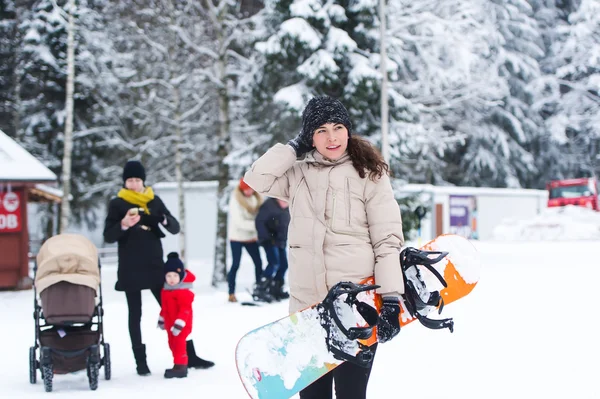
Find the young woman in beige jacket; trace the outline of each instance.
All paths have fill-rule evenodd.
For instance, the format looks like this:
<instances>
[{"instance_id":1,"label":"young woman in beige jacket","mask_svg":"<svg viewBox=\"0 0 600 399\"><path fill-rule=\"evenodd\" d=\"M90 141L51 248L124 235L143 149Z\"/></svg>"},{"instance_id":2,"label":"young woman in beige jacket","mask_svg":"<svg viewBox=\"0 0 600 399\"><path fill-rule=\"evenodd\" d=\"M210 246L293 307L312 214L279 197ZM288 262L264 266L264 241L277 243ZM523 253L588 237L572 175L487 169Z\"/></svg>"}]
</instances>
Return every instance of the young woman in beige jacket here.
<instances>
[{"instance_id":1,"label":"young woman in beige jacket","mask_svg":"<svg viewBox=\"0 0 600 399\"><path fill-rule=\"evenodd\" d=\"M368 277L374 276L384 303L377 327L379 342L385 342L397 335L400 329L398 319L400 309L398 299L404 289L399 253L404 241L399 207L394 197L388 174L388 166L370 143L351 132L352 126L347 110L338 100L328 97L316 97L309 101L302 115L302 131L286 145L277 144L256 160L243 179L259 193L285 200L290 204L291 220L288 233L289 263L290 313L300 310L324 299L329 289L340 281L359 282ZM365 368L346 362L299 393L301 399L331 398L334 380L337 399L364 399L371 368Z\"/></svg>"}]
</instances>

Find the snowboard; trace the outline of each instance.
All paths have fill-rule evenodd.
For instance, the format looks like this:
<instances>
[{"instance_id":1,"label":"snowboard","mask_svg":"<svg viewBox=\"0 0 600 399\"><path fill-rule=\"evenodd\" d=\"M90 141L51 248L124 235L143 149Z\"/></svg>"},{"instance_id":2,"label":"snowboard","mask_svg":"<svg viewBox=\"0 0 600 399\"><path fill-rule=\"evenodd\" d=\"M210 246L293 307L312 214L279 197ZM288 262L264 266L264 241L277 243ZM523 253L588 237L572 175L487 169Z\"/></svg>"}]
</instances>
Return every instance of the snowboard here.
<instances>
[{"instance_id":1,"label":"snowboard","mask_svg":"<svg viewBox=\"0 0 600 399\"><path fill-rule=\"evenodd\" d=\"M240 301L240 305L245 306L251 306L258 307L266 305L270 303L271 302L262 301L254 295L253 296L253 291L246 289L247 293L251 296L251 300L245 301Z\"/></svg>"},{"instance_id":2,"label":"snowboard","mask_svg":"<svg viewBox=\"0 0 600 399\"><path fill-rule=\"evenodd\" d=\"M240 305L245 306L259 307L263 306L267 304L266 302L254 301L242 301L241 300Z\"/></svg>"},{"instance_id":3,"label":"snowboard","mask_svg":"<svg viewBox=\"0 0 600 399\"><path fill-rule=\"evenodd\" d=\"M251 399L275 399L290 398L345 361L369 364L369 347L377 341L376 325L377 312L373 320L373 311L378 312L381 306L381 298L375 291L374 278L368 278L358 284L341 283L332 288L324 300L305 309L250 331L239 340L235 353L237 370L244 387ZM406 293L400 298L401 312L399 318L402 327L417 320L429 328L447 328L453 330L453 319L430 318L436 313L441 313L444 306L463 298L471 292L479 280L480 262L477 251L471 242L461 236L446 233L418 248L406 248L401 255Z\"/></svg>"},{"instance_id":4,"label":"snowboard","mask_svg":"<svg viewBox=\"0 0 600 399\"><path fill-rule=\"evenodd\" d=\"M248 294L250 295L252 299L248 301L242 301L241 300L240 305L244 306L248 306L259 307L276 303L280 302L280 300L276 300L275 298L266 298L256 294L254 290L247 289Z\"/></svg>"}]
</instances>

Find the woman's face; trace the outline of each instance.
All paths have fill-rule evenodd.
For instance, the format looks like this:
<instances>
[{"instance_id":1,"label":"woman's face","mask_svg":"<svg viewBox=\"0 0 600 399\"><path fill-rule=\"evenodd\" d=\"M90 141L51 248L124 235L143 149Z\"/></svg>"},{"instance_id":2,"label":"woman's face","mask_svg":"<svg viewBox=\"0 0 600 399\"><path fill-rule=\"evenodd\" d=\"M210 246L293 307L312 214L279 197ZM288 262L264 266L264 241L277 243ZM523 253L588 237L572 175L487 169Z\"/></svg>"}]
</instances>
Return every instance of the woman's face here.
<instances>
[{"instance_id":1,"label":"woman's face","mask_svg":"<svg viewBox=\"0 0 600 399\"><path fill-rule=\"evenodd\" d=\"M327 123L316 129L313 134L313 145L321 155L331 160L336 160L342 156L346 152L348 144L348 129L342 124Z\"/></svg>"},{"instance_id":2,"label":"woman's face","mask_svg":"<svg viewBox=\"0 0 600 399\"><path fill-rule=\"evenodd\" d=\"M249 197L253 195L254 194L254 190L251 188L247 188L242 191L244 195L244 196Z\"/></svg>"},{"instance_id":3,"label":"woman's face","mask_svg":"<svg viewBox=\"0 0 600 399\"><path fill-rule=\"evenodd\" d=\"M128 178L125 182L125 188L136 192L143 192L144 188L144 183L142 179L138 178Z\"/></svg>"}]
</instances>

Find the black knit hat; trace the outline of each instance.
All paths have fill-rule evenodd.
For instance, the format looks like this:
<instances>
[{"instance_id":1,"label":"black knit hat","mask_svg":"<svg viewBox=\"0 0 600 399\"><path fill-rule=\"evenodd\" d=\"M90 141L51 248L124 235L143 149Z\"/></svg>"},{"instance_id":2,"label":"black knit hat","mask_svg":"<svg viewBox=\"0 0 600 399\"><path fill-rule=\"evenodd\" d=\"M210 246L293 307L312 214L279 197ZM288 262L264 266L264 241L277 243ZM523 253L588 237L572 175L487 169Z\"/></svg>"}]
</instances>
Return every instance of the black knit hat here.
<instances>
[{"instance_id":1,"label":"black knit hat","mask_svg":"<svg viewBox=\"0 0 600 399\"><path fill-rule=\"evenodd\" d=\"M142 164L138 161L128 161L125 165L123 171L123 183L129 178L139 178L143 181L147 180L146 179L146 175L145 170Z\"/></svg>"},{"instance_id":2,"label":"black knit hat","mask_svg":"<svg viewBox=\"0 0 600 399\"><path fill-rule=\"evenodd\" d=\"M348 111L340 101L331 97L325 96L313 97L308 103L305 108L302 115L302 135L305 137L312 137L314 131L322 125L328 123L339 123L345 126L348 130L349 137L352 127Z\"/></svg>"},{"instance_id":3,"label":"black knit hat","mask_svg":"<svg viewBox=\"0 0 600 399\"><path fill-rule=\"evenodd\" d=\"M179 274L181 280L183 280L185 273L184 263L180 260L179 256L176 252L172 252L167 255L167 260L164 266L164 272L165 276L168 272L175 272Z\"/></svg>"}]
</instances>

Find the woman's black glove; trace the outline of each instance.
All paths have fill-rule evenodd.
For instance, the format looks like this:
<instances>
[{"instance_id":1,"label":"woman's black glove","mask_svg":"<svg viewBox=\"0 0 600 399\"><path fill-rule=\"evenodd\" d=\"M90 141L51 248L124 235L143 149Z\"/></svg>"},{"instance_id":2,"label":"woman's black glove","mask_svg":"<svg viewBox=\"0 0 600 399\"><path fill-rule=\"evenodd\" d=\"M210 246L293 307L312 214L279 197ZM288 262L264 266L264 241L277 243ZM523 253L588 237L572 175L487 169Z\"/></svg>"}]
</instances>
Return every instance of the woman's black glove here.
<instances>
[{"instance_id":1,"label":"woman's black glove","mask_svg":"<svg viewBox=\"0 0 600 399\"><path fill-rule=\"evenodd\" d=\"M160 224L164 221L164 215L160 214L145 214L145 213L140 215L140 224L143 225L150 226L154 226Z\"/></svg>"},{"instance_id":2,"label":"woman's black glove","mask_svg":"<svg viewBox=\"0 0 600 399\"><path fill-rule=\"evenodd\" d=\"M399 321L400 309L399 299L395 297L384 297L382 306L377 325L377 338L380 343L384 343L395 337L400 331L400 325Z\"/></svg>"},{"instance_id":3,"label":"woman's black glove","mask_svg":"<svg viewBox=\"0 0 600 399\"><path fill-rule=\"evenodd\" d=\"M306 132L302 131L293 139L287 143L295 150L297 158L308 152L312 151L312 132Z\"/></svg>"}]
</instances>

